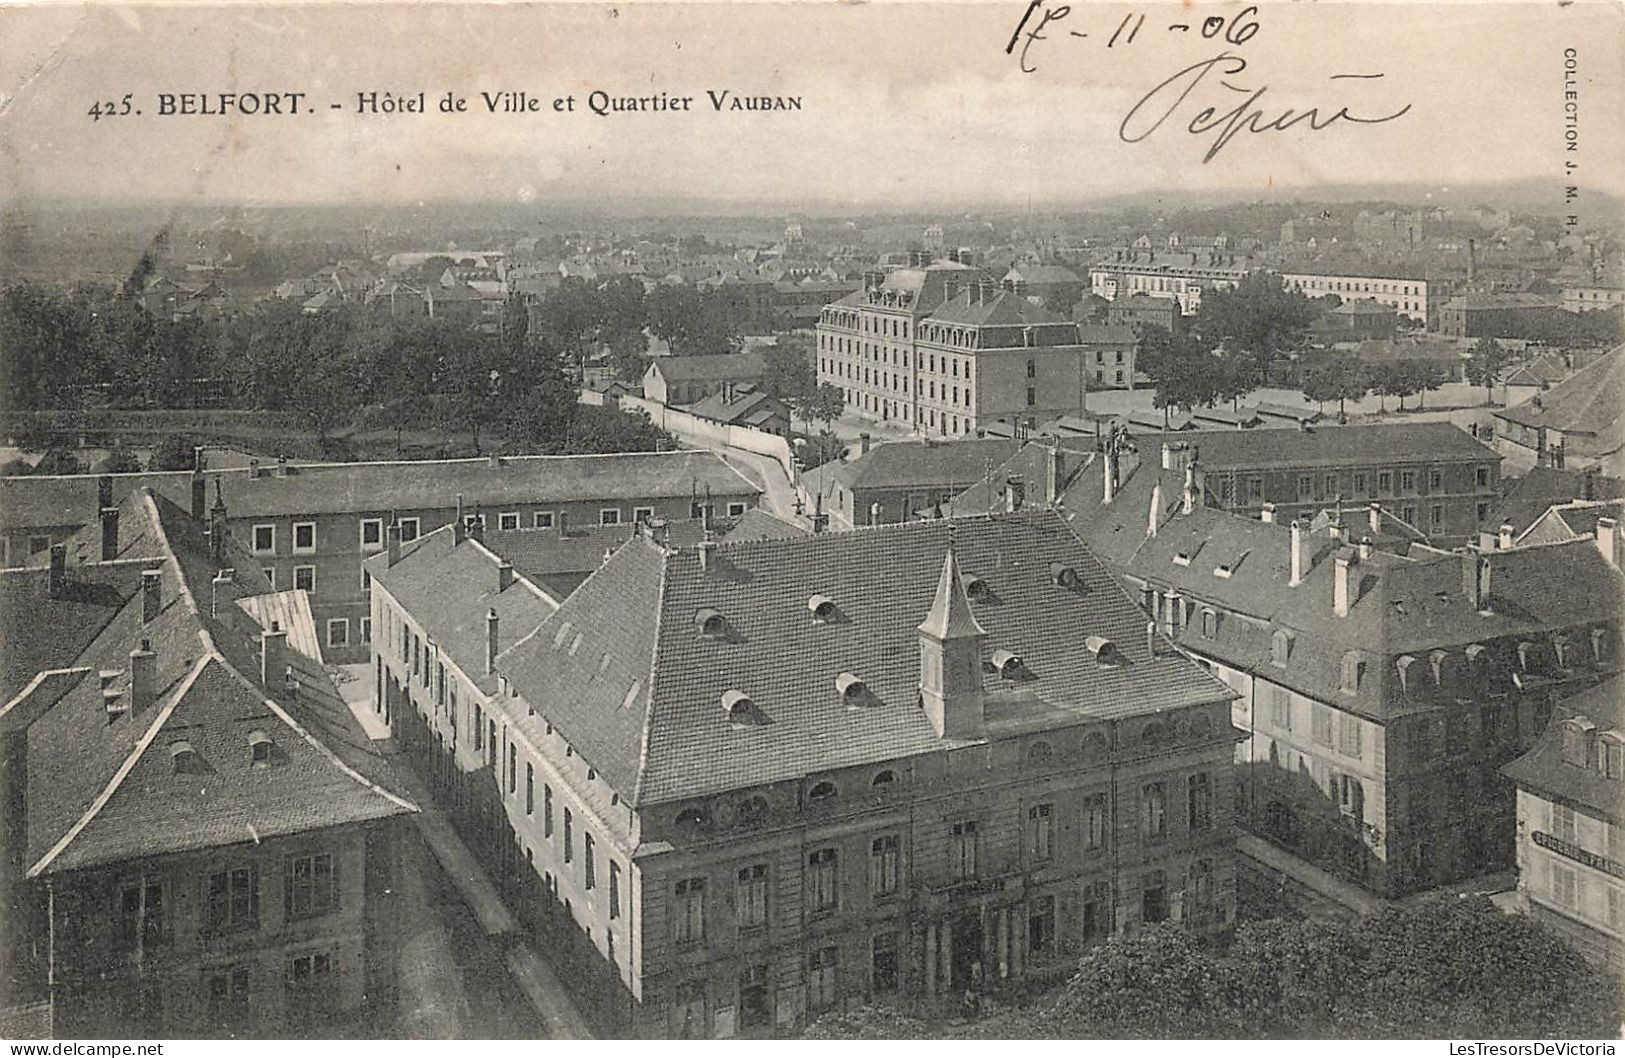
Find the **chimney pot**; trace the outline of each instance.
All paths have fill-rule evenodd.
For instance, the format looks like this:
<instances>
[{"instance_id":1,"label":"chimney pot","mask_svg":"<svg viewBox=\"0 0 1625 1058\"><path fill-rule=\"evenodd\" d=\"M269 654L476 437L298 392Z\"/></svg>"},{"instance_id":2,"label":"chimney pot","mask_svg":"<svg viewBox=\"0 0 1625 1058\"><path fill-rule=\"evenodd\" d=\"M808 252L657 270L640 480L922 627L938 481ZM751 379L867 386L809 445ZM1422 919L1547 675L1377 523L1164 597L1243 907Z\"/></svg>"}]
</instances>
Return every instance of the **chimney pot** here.
<instances>
[{"instance_id":1,"label":"chimney pot","mask_svg":"<svg viewBox=\"0 0 1625 1058\"><path fill-rule=\"evenodd\" d=\"M1511 523L1502 523L1499 527L1497 537L1497 548L1503 550L1513 548L1515 528Z\"/></svg>"},{"instance_id":2,"label":"chimney pot","mask_svg":"<svg viewBox=\"0 0 1625 1058\"><path fill-rule=\"evenodd\" d=\"M1015 513L1022 509L1025 497L1025 486L1023 478L1017 475L1010 475L1005 482L1005 508L1010 513Z\"/></svg>"},{"instance_id":3,"label":"chimney pot","mask_svg":"<svg viewBox=\"0 0 1625 1058\"><path fill-rule=\"evenodd\" d=\"M1361 539L1358 545L1358 555L1363 560L1370 559L1374 551L1374 544L1371 538L1368 536Z\"/></svg>"},{"instance_id":4,"label":"chimney pot","mask_svg":"<svg viewBox=\"0 0 1625 1058\"><path fill-rule=\"evenodd\" d=\"M288 461L285 456L279 455L277 461L277 476L282 477L286 476L288 471Z\"/></svg>"},{"instance_id":5,"label":"chimney pot","mask_svg":"<svg viewBox=\"0 0 1625 1058\"><path fill-rule=\"evenodd\" d=\"M1272 524L1276 522L1276 508L1274 503L1265 501L1261 506L1260 517L1261 522Z\"/></svg>"},{"instance_id":6,"label":"chimney pot","mask_svg":"<svg viewBox=\"0 0 1625 1058\"><path fill-rule=\"evenodd\" d=\"M1382 529L1382 512L1380 504L1374 501L1368 504L1368 521L1370 532L1374 534L1380 534Z\"/></svg>"}]
</instances>

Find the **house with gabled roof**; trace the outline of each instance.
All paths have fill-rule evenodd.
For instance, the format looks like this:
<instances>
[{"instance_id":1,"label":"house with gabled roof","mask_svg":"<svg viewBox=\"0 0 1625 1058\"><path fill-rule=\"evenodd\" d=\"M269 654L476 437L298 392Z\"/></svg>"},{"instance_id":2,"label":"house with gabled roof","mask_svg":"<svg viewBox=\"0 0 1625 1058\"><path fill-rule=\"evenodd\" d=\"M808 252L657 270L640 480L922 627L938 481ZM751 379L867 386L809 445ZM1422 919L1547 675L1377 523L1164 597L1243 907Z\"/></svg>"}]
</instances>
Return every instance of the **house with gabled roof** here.
<instances>
[{"instance_id":1,"label":"house with gabled roof","mask_svg":"<svg viewBox=\"0 0 1625 1058\"><path fill-rule=\"evenodd\" d=\"M371 746L317 658L302 651L316 636L304 593L276 597L243 549L230 542L224 506L217 501L207 524L148 488L100 511L99 522L52 549L49 567L0 573L6 611L50 627L73 621L79 631L16 641L17 618L6 624L7 698L0 710L7 820L7 979L47 1006L54 1036L332 1035L391 1009L397 959L390 885L398 873L397 830L417 806L399 793L387 762ZM17 650L37 672L18 688Z\"/></svg>"},{"instance_id":2,"label":"house with gabled roof","mask_svg":"<svg viewBox=\"0 0 1625 1058\"><path fill-rule=\"evenodd\" d=\"M555 610L528 602L532 590L478 541L437 533L394 561L370 560L379 602L377 660L398 695L393 722L435 753L454 740L509 862L543 905L561 945L597 953L581 983L594 992L611 982L625 1032L650 1036L757 1036L785 1032L822 1012L900 996L945 997L1067 967L1087 945L1170 918L1206 934L1226 930L1234 918L1229 789L1231 691L1172 649L1056 512L1029 510L1010 515L894 525L856 532L701 539L684 545L650 524L620 546ZM474 712L463 688L452 734L440 700L440 663L453 663L482 687ZM526 622L502 605L530 607Z\"/></svg>"}]
</instances>

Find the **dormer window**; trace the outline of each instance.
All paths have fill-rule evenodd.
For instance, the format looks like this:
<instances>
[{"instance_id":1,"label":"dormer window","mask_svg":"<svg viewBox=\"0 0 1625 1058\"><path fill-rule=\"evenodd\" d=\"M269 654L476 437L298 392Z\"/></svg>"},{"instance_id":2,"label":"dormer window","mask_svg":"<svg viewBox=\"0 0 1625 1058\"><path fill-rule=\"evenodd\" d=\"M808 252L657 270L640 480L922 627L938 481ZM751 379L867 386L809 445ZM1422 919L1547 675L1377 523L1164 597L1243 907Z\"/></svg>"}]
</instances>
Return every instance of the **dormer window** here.
<instances>
[{"instance_id":1,"label":"dormer window","mask_svg":"<svg viewBox=\"0 0 1625 1058\"><path fill-rule=\"evenodd\" d=\"M694 620L697 627L705 638L720 638L726 635L727 629L727 622L721 613L713 609L703 608L696 612Z\"/></svg>"},{"instance_id":2,"label":"dormer window","mask_svg":"<svg viewBox=\"0 0 1625 1058\"><path fill-rule=\"evenodd\" d=\"M1144 745L1151 746L1160 745L1168 741L1169 736L1167 727L1161 723L1153 722L1145 726L1141 733L1141 741Z\"/></svg>"},{"instance_id":3,"label":"dormer window","mask_svg":"<svg viewBox=\"0 0 1625 1058\"><path fill-rule=\"evenodd\" d=\"M1434 686L1438 688L1443 688L1453 675L1453 664L1447 651L1441 649L1430 652L1429 660Z\"/></svg>"},{"instance_id":4,"label":"dormer window","mask_svg":"<svg viewBox=\"0 0 1625 1058\"><path fill-rule=\"evenodd\" d=\"M834 783L826 780L814 784L809 790L807 795L808 801L824 801L832 799L837 795L837 789Z\"/></svg>"},{"instance_id":5,"label":"dormer window","mask_svg":"<svg viewBox=\"0 0 1625 1058\"><path fill-rule=\"evenodd\" d=\"M1402 690L1408 692L1411 688L1410 670L1417 660L1413 655L1401 655L1396 662L1396 667Z\"/></svg>"},{"instance_id":6,"label":"dormer window","mask_svg":"<svg viewBox=\"0 0 1625 1058\"><path fill-rule=\"evenodd\" d=\"M1284 630L1278 629L1272 633L1271 643L1272 663L1275 667L1286 668L1290 656L1292 644L1292 635Z\"/></svg>"},{"instance_id":7,"label":"dormer window","mask_svg":"<svg viewBox=\"0 0 1625 1058\"><path fill-rule=\"evenodd\" d=\"M1596 725L1586 717L1578 716L1563 721L1562 742L1562 756L1565 764L1588 768L1594 765L1597 748Z\"/></svg>"},{"instance_id":8,"label":"dormer window","mask_svg":"<svg viewBox=\"0 0 1625 1058\"><path fill-rule=\"evenodd\" d=\"M1202 637L1209 639L1215 638L1218 622L1218 616L1216 611L1210 608L1204 608L1202 612Z\"/></svg>"},{"instance_id":9,"label":"dormer window","mask_svg":"<svg viewBox=\"0 0 1625 1058\"><path fill-rule=\"evenodd\" d=\"M834 600L825 595L815 594L809 598L807 606L814 620L819 623L828 623L836 617L838 611Z\"/></svg>"},{"instance_id":10,"label":"dormer window","mask_svg":"<svg viewBox=\"0 0 1625 1058\"><path fill-rule=\"evenodd\" d=\"M1559 635L1554 637L1552 643L1556 664L1559 669L1569 669L1573 654L1571 642L1566 636Z\"/></svg>"},{"instance_id":11,"label":"dormer window","mask_svg":"<svg viewBox=\"0 0 1625 1058\"><path fill-rule=\"evenodd\" d=\"M249 734L248 741L250 749L251 762L254 767L267 767L271 764L274 741L262 730L256 729Z\"/></svg>"},{"instance_id":12,"label":"dormer window","mask_svg":"<svg viewBox=\"0 0 1625 1058\"><path fill-rule=\"evenodd\" d=\"M1608 629L1599 627L1591 630L1590 636L1593 661L1599 664L1609 659L1610 652L1609 648Z\"/></svg>"},{"instance_id":13,"label":"dormer window","mask_svg":"<svg viewBox=\"0 0 1625 1058\"><path fill-rule=\"evenodd\" d=\"M967 597L974 601L984 601L991 597L991 590L983 579L969 572L962 574L961 583Z\"/></svg>"},{"instance_id":14,"label":"dormer window","mask_svg":"<svg viewBox=\"0 0 1625 1058\"><path fill-rule=\"evenodd\" d=\"M1172 559L1173 564L1184 567L1188 567L1192 560L1192 555L1182 550L1175 553Z\"/></svg>"},{"instance_id":15,"label":"dormer window","mask_svg":"<svg viewBox=\"0 0 1625 1058\"><path fill-rule=\"evenodd\" d=\"M861 704L868 696L868 689L862 680L854 674L847 672L842 672L835 678L835 687L841 698L850 704Z\"/></svg>"},{"instance_id":16,"label":"dormer window","mask_svg":"<svg viewBox=\"0 0 1625 1058\"><path fill-rule=\"evenodd\" d=\"M1022 659L1011 651L1001 649L994 652L991 657L990 662L994 671L1005 678L1013 678L1020 673L1023 666Z\"/></svg>"},{"instance_id":17,"label":"dormer window","mask_svg":"<svg viewBox=\"0 0 1625 1058\"><path fill-rule=\"evenodd\" d=\"M1618 780L1625 776L1625 733L1618 730L1610 730L1599 739L1598 766L1603 772L1606 778Z\"/></svg>"},{"instance_id":18,"label":"dormer window","mask_svg":"<svg viewBox=\"0 0 1625 1058\"><path fill-rule=\"evenodd\" d=\"M1530 672L1538 658L1536 643L1524 640L1517 645L1518 664L1520 672Z\"/></svg>"},{"instance_id":19,"label":"dormer window","mask_svg":"<svg viewBox=\"0 0 1625 1058\"><path fill-rule=\"evenodd\" d=\"M201 760L192 744L186 740L177 740L169 745L174 774L188 774L195 773L201 770Z\"/></svg>"},{"instance_id":20,"label":"dormer window","mask_svg":"<svg viewBox=\"0 0 1625 1058\"><path fill-rule=\"evenodd\" d=\"M889 769L885 769L877 773L871 781L872 788L881 788L896 785L897 779L895 772Z\"/></svg>"},{"instance_id":21,"label":"dormer window","mask_svg":"<svg viewBox=\"0 0 1625 1058\"><path fill-rule=\"evenodd\" d=\"M1343 655L1341 670L1341 691L1345 694L1356 694L1360 689L1366 670L1366 662L1363 656L1357 652L1350 652Z\"/></svg>"},{"instance_id":22,"label":"dormer window","mask_svg":"<svg viewBox=\"0 0 1625 1058\"><path fill-rule=\"evenodd\" d=\"M1061 563L1051 563L1050 568L1050 575L1052 584L1070 590L1077 588L1080 584L1080 579L1075 568Z\"/></svg>"},{"instance_id":23,"label":"dormer window","mask_svg":"<svg viewBox=\"0 0 1625 1058\"><path fill-rule=\"evenodd\" d=\"M752 699L742 692L731 688L721 696L721 705L729 723L735 726L755 726L765 722L765 717L760 713Z\"/></svg>"},{"instance_id":24,"label":"dormer window","mask_svg":"<svg viewBox=\"0 0 1625 1058\"><path fill-rule=\"evenodd\" d=\"M1113 642L1105 637L1094 635L1086 638L1085 643L1086 648L1098 664L1107 665L1114 665L1120 662L1121 658Z\"/></svg>"}]
</instances>

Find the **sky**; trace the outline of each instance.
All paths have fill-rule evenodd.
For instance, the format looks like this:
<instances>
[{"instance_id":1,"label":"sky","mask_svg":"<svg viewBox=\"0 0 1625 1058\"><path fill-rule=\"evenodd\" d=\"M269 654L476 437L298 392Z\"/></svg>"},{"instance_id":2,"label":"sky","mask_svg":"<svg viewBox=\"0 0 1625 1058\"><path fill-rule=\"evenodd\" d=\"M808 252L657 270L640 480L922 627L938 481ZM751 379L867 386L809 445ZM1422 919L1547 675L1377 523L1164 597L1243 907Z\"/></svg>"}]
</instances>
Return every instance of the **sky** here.
<instances>
[{"instance_id":1,"label":"sky","mask_svg":"<svg viewBox=\"0 0 1625 1058\"><path fill-rule=\"evenodd\" d=\"M657 3L250 5L39 5L0 9L0 201L402 204L441 200L530 203L670 196L725 202L863 206L1063 204L1137 192L1220 193L1262 199L1332 184L1448 185L1513 179L1552 187L1552 213L1560 212L1565 184L1625 193L1625 6L1605 0L1445 3L1261 3L1253 35L1238 45L1200 33L1209 16L1234 32L1249 21L1241 4L1190 0L1123 5L1075 0L1022 54L1005 53L1029 2ZM1390 122L1237 133L1205 162L1219 131L1188 132L1204 109L1221 116L1260 89L1258 126L1289 110L1374 117L1410 108ZM294 116L159 116L160 93L298 92L312 111ZM690 113L593 115L584 105L595 89L613 96L694 96ZM799 112L714 112L706 91L800 98ZM428 114L359 115L358 92L426 93ZM479 91L524 90L544 101L541 114L485 114ZM1140 142L1123 142L1120 123L1151 92L1140 112L1173 111ZM440 114L436 102L447 92L470 99L466 113ZM1039 0L1024 28L1036 30L1061 0ZM1200 81L1179 72L1229 53L1246 62L1223 59ZM90 118L96 100L118 109L129 92L132 113ZM1576 100L1565 100L1565 50L1573 49ZM1578 151L1565 151L1567 103L1574 103ZM575 113L555 113L554 99L575 95Z\"/></svg>"}]
</instances>

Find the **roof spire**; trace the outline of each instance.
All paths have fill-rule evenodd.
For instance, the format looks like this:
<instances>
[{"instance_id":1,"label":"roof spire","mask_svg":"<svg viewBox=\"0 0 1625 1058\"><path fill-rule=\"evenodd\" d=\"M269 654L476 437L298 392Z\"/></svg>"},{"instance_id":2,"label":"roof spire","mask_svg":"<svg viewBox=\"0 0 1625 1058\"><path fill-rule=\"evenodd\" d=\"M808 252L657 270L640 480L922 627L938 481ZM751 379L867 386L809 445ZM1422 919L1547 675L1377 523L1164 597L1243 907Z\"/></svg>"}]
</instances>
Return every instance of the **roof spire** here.
<instances>
[{"instance_id":1,"label":"roof spire","mask_svg":"<svg viewBox=\"0 0 1625 1058\"><path fill-rule=\"evenodd\" d=\"M950 540L932 607L925 619L917 628L920 632L940 640L956 639L986 635L985 631L976 620L963 586L952 540L953 520L949 519Z\"/></svg>"}]
</instances>

